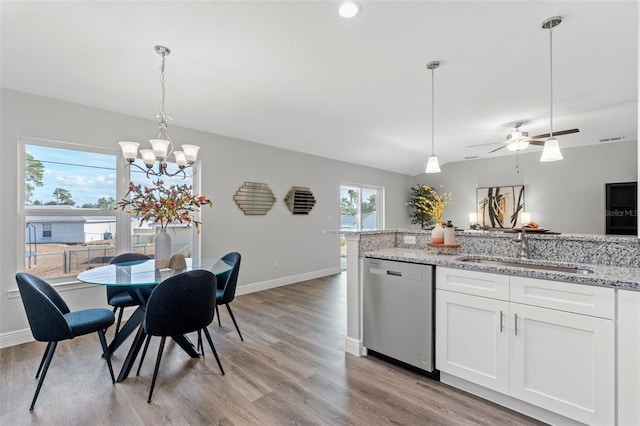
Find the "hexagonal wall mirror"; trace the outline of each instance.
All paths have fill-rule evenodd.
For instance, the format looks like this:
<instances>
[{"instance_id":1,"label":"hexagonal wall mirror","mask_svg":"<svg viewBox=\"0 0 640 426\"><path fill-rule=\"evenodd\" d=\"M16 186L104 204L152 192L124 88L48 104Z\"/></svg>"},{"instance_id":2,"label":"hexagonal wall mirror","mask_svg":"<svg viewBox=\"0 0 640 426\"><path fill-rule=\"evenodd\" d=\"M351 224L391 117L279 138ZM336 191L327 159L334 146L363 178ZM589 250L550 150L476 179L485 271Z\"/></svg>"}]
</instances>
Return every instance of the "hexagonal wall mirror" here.
<instances>
[{"instance_id":1,"label":"hexagonal wall mirror","mask_svg":"<svg viewBox=\"0 0 640 426\"><path fill-rule=\"evenodd\" d=\"M276 200L275 196L267 184L255 182L245 182L234 195L234 200L240 209L247 215L265 215L272 207Z\"/></svg>"},{"instance_id":2,"label":"hexagonal wall mirror","mask_svg":"<svg viewBox=\"0 0 640 426\"><path fill-rule=\"evenodd\" d=\"M309 188L303 187L293 186L287 194L284 201L290 211L294 214L308 214L313 208L316 202L315 198Z\"/></svg>"}]
</instances>

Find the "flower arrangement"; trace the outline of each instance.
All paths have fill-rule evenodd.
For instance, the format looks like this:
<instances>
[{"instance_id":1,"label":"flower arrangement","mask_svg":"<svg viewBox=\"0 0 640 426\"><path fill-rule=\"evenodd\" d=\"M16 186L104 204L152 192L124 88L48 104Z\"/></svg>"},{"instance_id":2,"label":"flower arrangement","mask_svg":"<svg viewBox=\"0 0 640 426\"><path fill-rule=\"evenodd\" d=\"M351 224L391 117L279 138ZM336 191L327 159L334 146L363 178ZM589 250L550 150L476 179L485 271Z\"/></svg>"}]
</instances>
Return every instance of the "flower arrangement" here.
<instances>
[{"instance_id":1,"label":"flower arrangement","mask_svg":"<svg viewBox=\"0 0 640 426\"><path fill-rule=\"evenodd\" d=\"M413 213L410 215L412 224L419 224L424 228L434 223L442 223L442 218L445 207L453 201L452 193L446 192L441 195L433 188L427 185L419 184L411 188L411 196L406 205L413 207Z\"/></svg>"},{"instance_id":2,"label":"flower arrangement","mask_svg":"<svg viewBox=\"0 0 640 426\"><path fill-rule=\"evenodd\" d=\"M159 225L161 229L166 229L169 224L181 223L189 226L193 224L198 232L200 223L192 218L192 214L200 211L200 207L204 205L212 206L213 202L203 195L192 195L192 185L171 185L165 188L163 180L157 180L151 187L136 185L132 182L129 183L128 191L124 199L116 204L116 209L121 209L140 218L140 226L146 221Z\"/></svg>"}]
</instances>

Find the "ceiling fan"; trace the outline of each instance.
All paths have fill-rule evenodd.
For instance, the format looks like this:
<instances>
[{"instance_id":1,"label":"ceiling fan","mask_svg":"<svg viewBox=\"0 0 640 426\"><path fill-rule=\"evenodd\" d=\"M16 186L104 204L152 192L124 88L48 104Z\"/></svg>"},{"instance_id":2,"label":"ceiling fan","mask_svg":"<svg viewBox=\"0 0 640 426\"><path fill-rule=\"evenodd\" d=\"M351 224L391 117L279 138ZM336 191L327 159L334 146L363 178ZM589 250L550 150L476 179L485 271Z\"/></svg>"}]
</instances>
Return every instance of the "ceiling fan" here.
<instances>
[{"instance_id":1,"label":"ceiling fan","mask_svg":"<svg viewBox=\"0 0 640 426\"><path fill-rule=\"evenodd\" d=\"M530 145L544 146L545 140L550 137L550 133L546 133L530 137L528 136L528 132L524 132L519 130L523 123L521 122L517 122L513 124L513 129L506 137L506 141L499 147L489 151L490 154L504 148L506 148L511 151L517 152L525 149ZM574 129L559 131L554 131L552 135L557 136L575 133L579 132L579 129Z\"/></svg>"},{"instance_id":2,"label":"ceiling fan","mask_svg":"<svg viewBox=\"0 0 640 426\"><path fill-rule=\"evenodd\" d=\"M495 152L503 148L506 148L511 151L517 152L526 149L529 145L544 146L545 139L549 138L550 134L546 133L529 137L528 132L520 131L520 127L524 124L521 122L513 123L513 129L508 135L507 133L505 142L500 142L501 146L488 152L491 153ZM552 135L557 136L575 133L579 132L579 129L574 129L559 131L554 131ZM467 148L499 144L497 143L490 143L486 144L481 144L468 146Z\"/></svg>"}]
</instances>

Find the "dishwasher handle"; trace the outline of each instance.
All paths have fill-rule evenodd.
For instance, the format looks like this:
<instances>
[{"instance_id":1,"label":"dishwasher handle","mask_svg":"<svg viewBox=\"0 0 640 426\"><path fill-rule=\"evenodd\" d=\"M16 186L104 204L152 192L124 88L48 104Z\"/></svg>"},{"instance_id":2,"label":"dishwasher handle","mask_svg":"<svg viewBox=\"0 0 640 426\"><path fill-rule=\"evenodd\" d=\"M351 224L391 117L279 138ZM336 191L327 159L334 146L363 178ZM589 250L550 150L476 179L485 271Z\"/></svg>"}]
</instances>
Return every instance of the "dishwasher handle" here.
<instances>
[{"instance_id":1,"label":"dishwasher handle","mask_svg":"<svg viewBox=\"0 0 640 426\"><path fill-rule=\"evenodd\" d=\"M388 270L386 272L387 276L388 275L400 277L402 277L402 273L400 272Z\"/></svg>"}]
</instances>

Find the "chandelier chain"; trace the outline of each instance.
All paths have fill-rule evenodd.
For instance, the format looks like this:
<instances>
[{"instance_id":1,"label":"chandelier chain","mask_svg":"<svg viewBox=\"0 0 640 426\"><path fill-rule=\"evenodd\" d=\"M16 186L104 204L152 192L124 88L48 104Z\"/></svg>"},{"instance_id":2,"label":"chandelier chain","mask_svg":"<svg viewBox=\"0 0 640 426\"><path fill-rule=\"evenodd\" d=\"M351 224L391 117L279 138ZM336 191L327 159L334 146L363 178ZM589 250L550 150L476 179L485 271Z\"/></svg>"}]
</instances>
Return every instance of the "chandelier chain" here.
<instances>
[{"instance_id":1,"label":"chandelier chain","mask_svg":"<svg viewBox=\"0 0 640 426\"><path fill-rule=\"evenodd\" d=\"M165 108L166 91L165 84L165 60L166 56L163 52L162 59L160 68L161 74L160 72L161 92L161 117L162 121L166 121L163 119L166 117Z\"/></svg>"}]
</instances>

